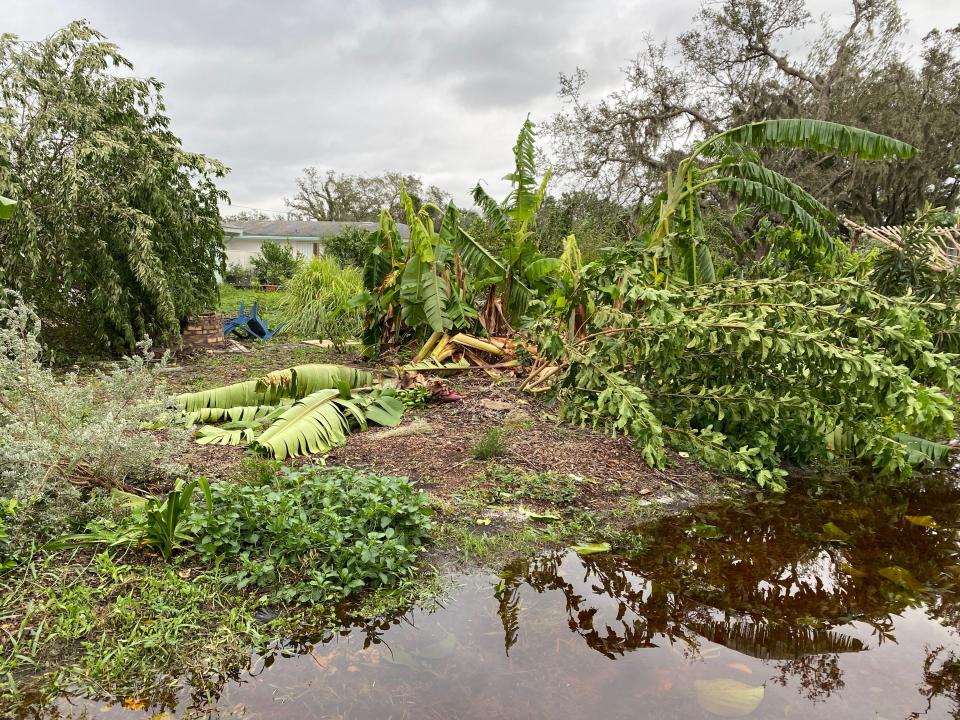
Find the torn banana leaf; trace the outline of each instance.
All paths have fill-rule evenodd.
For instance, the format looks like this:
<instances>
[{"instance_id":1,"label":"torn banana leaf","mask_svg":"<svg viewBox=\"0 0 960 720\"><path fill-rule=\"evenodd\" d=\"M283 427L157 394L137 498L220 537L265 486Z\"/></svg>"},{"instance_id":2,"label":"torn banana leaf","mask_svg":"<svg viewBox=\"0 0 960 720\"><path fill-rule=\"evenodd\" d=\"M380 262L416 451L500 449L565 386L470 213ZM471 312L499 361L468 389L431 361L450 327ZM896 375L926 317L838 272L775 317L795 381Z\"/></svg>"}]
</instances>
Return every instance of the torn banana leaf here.
<instances>
[{"instance_id":1,"label":"torn banana leaf","mask_svg":"<svg viewBox=\"0 0 960 720\"><path fill-rule=\"evenodd\" d=\"M200 423L215 423L227 421L247 421L266 417L276 410L276 407L268 405L256 405L254 406L241 406L229 408L220 408L208 407L187 413L184 420L186 425L192 425Z\"/></svg>"},{"instance_id":2,"label":"torn banana leaf","mask_svg":"<svg viewBox=\"0 0 960 720\"><path fill-rule=\"evenodd\" d=\"M341 400L339 389L325 389L312 394L298 401L277 418L274 422L257 440L257 444L275 458L280 459L314 453L322 453L344 444L351 426L344 410L352 413L357 406L343 406L347 401Z\"/></svg>"},{"instance_id":3,"label":"torn banana leaf","mask_svg":"<svg viewBox=\"0 0 960 720\"><path fill-rule=\"evenodd\" d=\"M226 409L243 406L275 406L283 399L299 399L322 389L335 388L344 382L354 389L372 383L372 376L369 372L343 366L323 364L313 364L293 367L273 372L257 380L251 380L202 391L182 394L177 399L180 406L189 413L205 408L219 408Z\"/></svg>"},{"instance_id":4,"label":"torn banana leaf","mask_svg":"<svg viewBox=\"0 0 960 720\"><path fill-rule=\"evenodd\" d=\"M240 427L234 428L205 425L198 429L196 433L196 441L200 444L229 445L245 445L253 442L256 436L254 428L250 427Z\"/></svg>"}]
</instances>

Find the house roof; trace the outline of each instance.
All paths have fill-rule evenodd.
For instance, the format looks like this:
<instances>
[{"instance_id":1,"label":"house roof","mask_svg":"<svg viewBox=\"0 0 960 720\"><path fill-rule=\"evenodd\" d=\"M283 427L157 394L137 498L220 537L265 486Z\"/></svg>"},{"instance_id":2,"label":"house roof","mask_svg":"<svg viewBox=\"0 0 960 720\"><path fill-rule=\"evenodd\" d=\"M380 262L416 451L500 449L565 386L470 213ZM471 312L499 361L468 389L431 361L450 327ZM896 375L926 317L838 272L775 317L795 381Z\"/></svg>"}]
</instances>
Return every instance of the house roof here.
<instances>
[{"instance_id":1,"label":"house roof","mask_svg":"<svg viewBox=\"0 0 960 720\"><path fill-rule=\"evenodd\" d=\"M378 224L373 222L328 221L278 220L258 220L254 221L233 221L224 227L227 238L236 237L307 239L318 239L338 235L350 226L356 226L372 232L378 229ZM407 239L409 235L409 228L404 224L398 223L398 229L402 238Z\"/></svg>"}]
</instances>

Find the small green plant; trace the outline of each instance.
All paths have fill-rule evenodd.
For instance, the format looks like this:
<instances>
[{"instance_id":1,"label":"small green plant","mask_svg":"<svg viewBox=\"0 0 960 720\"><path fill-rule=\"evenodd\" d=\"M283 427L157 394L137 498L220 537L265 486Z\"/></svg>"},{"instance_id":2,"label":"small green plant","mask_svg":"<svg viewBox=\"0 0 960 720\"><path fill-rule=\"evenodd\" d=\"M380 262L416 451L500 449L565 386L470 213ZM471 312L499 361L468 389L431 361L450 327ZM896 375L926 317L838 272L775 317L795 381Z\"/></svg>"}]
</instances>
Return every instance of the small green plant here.
<instances>
[{"instance_id":1,"label":"small green plant","mask_svg":"<svg viewBox=\"0 0 960 720\"><path fill-rule=\"evenodd\" d=\"M229 265L225 274L224 278L226 282L235 287L249 287L252 283L254 279L254 274L253 270L239 263L236 262Z\"/></svg>"},{"instance_id":2,"label":"small green plant","mask_svg":"<svg viewBox=\"0 0 960 720\"><path fill-rule=\"evenodd\" d=\"M126 493L114 492L115 499L132 509L130 515L118 522L107 519L98 519L89 524L85 533L65 536L45 545L47 549L55 550L76 545L102 544L111 547L121 546L153 549L159 552L164 559L169 561L175 551L194 539L187 529L187 520L194 510L193 497L195 490L201 489L206 499L208 513L212 507L212 498L209 483L204 477L184 484L180 482L162 501L157 498L144 498Z\"/></svg>"},{"instance_id":3,"label":"small green plant","mask_svg":"<svg viewBox=\"0 0 960 720\"><path fill-rule=\"evenodd\" d=\"M483 461L503 456L509 448L505 431L501 428L489 428L476 439L471 449L471 455L474 459Z\"/></svg>"},{"instance_id":4,"label":"small green plant","mask_svg":"<svg viewBox=\"0 0 960 720\"><path fill-rule=\"evenodd\" d=\"M413 488L405 478L376 476L347 468L330 468L320 465L285 471L266 485L219 483L211 487L211 512L193 513L189 531L196 539L196 549L207 561L222 563L233 571L224 579L238 588L255 587L272 588L271 596L282 602L320 602L341 599L364 588L391 587L412 576L419 548L432 526L426 496Z\"/></svg>"},{"instance_id":5,"label":"small green plant","mask_svg":"<svg viewBox=\"0 0 960 720\"><path fill-rule=\"evenodd\" d=\"M511 468L495 464L488 472L490 479L497 490L499 499L520 498L557 505L567 505L576 499L578 492L576 479L570 475L551 471L530 473L516 471Z\"/></svg>"},{"instance_id":6,"label":"small green plant","mask_svg":"<svg viewBox=\"0 0 960 720\"><path fill-rule=\"evenodd\" d=\"M302 259L289 244L283 244L271 242L264 242L261 246L260 253L251 258L251 263L255 274L260 283L278 285L284 283L296 273L302 264Z\"/></svg>"},{"instance_id":7,"label":"small green plant","mask_svg":"<svg viewBox=\"0 0 960 720\"><path fill-rule=\"evenodd\" d=\"M16 563L16 558L14 557L7 528L7 518L12 518L16 511L18 504L17 499L6 499L0 498L0 571L13 567Z\"/></svg>"}]
</instances>

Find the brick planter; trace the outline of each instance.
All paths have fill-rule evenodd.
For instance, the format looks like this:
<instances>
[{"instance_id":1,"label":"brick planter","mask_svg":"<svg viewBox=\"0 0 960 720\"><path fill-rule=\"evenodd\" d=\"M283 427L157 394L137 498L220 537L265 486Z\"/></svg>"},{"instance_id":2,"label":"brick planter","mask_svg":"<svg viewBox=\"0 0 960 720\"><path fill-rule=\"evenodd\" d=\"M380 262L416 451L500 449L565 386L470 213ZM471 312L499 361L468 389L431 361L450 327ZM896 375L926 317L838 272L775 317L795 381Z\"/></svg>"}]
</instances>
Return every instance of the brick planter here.
<instances>
[{"instance_id":1,"label":"brick planter","mask_svg":"<svg viewBox=\"0 0 960 720\"><path fill-rule=\"evenodd\" d=\"M181 341L181 350L187 353L208 349L223 349L226 345L223 331L225 319L224 313L207 313L202 315L188 319L187 323L182 332Z\"/></svg>"}]
</instances>

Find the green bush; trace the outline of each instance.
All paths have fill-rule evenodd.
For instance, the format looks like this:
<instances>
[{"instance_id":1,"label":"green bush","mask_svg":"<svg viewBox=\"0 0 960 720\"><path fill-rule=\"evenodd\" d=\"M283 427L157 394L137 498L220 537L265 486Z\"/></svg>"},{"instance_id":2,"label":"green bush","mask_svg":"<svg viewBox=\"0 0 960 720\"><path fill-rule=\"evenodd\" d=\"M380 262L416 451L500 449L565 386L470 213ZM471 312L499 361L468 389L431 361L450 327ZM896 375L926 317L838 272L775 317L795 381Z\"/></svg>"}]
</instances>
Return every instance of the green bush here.
<instances>
[{"instance_id":1,"label":"green bush","mask_svg":"<svg viewBox=\"0 0 960 720\"><path fill-rule=\"evenodd\" d=\"M167 407L164 386L158 382L155 367L147 361L148 345L141 346L145 353L83 379L72 373L56 376L44 362L39 339L41 321L16 293L0 293L0 438L0 496L18 501L18 511L7 523L12 538L22 546L34 538L54 536L77 529L92 518L105 496L88 491L92 488L114 488L172 477L179 471L173 459L187 441L187 431L168 428L166 442L159 444L154 436L140 429L145 422L171 424L176 413Z\"/></svg>"},{"instance_id":2,"label":"green bush","mask_svg":"<svg viewBox=\"0 0 960 720\"><path fill-rule=\"evenodd\" d=\"M324 254L337 260L341 265L362 268L372 247L371 232L357 226L348 226L339 234L324 241Z\"/></svg>"},{"instance_id":3,"label":"green bush","mask_svg":"<svg viewBox=\"0 0 960 720\"><path fill-rule=\"evenodd\" d=\"M212 512L196 511L189 525L199 554L211 562L235 563L235 571L226 579L237 587L267 587L275 598L284 602L316 602L341 599L363 588L394 585L411 576L421 543L431 528L426 498L404 478L375 476L347 468L309 467L285 471L267 485L216 483L211 490Z\"/></svg>"},{"instance_id":4,"label":"green bush","mask_svg":"<svg viewBox=\"0 0 960 720\"><path fill-rule=\"evenodd\" d=\"M283 284L296 273L303 263L302 258L296 253L290 245L271 242L266 242L261 245L260 253L251 258L254 274L260 283L278 285Z\"/></svg>"},{"instance_id":5,"label":"green bush","mask_svg":"<svg viewBox=\"0 0 960 720\"><path fill-rule=\"evenodd\" d=\"M362 332L363 310L350 306L350 300L361 291L360 271L353 267L341 267L331 258L314 258L307 264L300 268L287 285L281 309L282 320L286 323L286 332L300 336L330 339L339 348L349 339L357 339Z\"/></svg>"}]
</instances>

